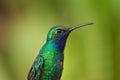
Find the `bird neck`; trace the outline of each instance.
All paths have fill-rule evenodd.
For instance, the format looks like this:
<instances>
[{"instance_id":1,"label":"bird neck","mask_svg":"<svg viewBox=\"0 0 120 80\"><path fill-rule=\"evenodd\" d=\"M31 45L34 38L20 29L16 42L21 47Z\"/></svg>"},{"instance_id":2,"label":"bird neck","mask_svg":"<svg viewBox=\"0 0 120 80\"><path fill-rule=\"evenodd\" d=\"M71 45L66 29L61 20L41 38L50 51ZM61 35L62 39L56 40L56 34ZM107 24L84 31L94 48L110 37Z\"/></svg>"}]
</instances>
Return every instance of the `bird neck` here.
<instances>
[{"instance_id":1,"label":"bird neck","mask_svg":"<svg viewBox=\"0 0 120 80\"><path fill-rule=\"evenodd\" d=\"M66 41L67 40L56 40L54 41L47 41L46 44L50 46L50 47L55 49L56 50L60 50L58 51L63 52L65 47Z\"/></svg>"},{"instance_id":2,"label":"bird neck","mask_svg":"<svg viewBox=\"0 0 120 80\"><path fill-rule=\"evenodd\" d=\"M59 50L64 51L64 49L66 44L66 40L58 40L54 41L54 44Z\"/></svg>"}]
</instances>

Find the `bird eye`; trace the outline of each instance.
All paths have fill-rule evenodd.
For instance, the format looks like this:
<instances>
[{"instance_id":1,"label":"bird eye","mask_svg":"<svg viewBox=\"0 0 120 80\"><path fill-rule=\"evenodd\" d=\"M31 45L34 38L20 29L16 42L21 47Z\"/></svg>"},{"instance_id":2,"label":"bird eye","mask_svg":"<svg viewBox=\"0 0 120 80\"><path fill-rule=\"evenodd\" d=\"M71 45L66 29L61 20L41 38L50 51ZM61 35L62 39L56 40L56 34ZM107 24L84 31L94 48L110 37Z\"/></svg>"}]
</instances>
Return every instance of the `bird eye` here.
<instances>
[{"instance_id":1,"label":"bird eye","mask_svg":"<svg viewBox=\"0 0 120 80\"><path fill-rule=\"evenodd\" d=\"M62 33L62 30L57 30L57 32L58 34Z\"/></svg>"},{"instance_id":2,"label":"bird eye","mask_svg":"<svg viewBox=\"0 0 120 80\"><path fill-rule=\"evenodd\" d=\"M60 34L64 32L63 30L59 29L54 33L56 34Z\"/></svg>"}]
</instances>

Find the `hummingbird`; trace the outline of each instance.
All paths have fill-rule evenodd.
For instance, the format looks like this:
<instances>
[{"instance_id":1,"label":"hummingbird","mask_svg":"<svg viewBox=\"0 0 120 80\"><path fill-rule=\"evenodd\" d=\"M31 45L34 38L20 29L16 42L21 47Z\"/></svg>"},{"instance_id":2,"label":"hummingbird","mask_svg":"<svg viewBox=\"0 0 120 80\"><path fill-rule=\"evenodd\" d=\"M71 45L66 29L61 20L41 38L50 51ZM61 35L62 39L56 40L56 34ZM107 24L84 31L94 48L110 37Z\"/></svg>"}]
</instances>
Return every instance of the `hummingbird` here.
<instances>
[{"instance_id":1,"label":"hummingbird","mask_svg":"<svg viewBox=\"0 0 120 80\"><path fill-rule=\"evenodd\" d=\"M47 38L46 42L39 52L39 53L34 62L32 65L32 66L28 74L28 80L60 80L63 70L64 56L64 50L66 43L68 37L71 32L76 29L81 27L93 24L92 22L88 22L90 23L81 24L74 26L68 28L63 26L55 26L50 29L47 35Z\"/></svg>"}]
</instances>

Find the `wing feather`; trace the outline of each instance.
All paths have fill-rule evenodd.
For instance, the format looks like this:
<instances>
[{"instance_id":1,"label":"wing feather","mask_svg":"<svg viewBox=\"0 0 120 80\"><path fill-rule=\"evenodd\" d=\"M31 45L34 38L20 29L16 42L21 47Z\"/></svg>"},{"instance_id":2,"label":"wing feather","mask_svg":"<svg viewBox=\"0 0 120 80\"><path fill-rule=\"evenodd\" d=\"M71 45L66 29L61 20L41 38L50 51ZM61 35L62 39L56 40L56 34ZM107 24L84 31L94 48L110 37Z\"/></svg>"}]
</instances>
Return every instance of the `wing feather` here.
<instances>
[{"instance_id":1,"label":"wing feather","mask_svg":"<svg viewBox=\"0 0 120 80\"><path fill-rule=\"evenodd\" d=\"M36 58L36 59L31 68L28 75L28 80L39 80L40 78L41 73L43 68L43 62L44 64L43 59L43 57L41 56L37 56L40 58Z\"/></svg>"}]
</instances>

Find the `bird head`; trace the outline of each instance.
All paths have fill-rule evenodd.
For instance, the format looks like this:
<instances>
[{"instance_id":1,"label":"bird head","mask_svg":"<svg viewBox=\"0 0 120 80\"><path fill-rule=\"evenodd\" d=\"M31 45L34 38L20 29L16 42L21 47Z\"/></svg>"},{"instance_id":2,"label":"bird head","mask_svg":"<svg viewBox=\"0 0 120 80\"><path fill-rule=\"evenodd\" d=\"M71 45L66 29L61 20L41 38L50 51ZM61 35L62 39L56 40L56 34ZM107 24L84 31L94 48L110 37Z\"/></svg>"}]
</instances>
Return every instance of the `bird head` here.
<instances>
[{"instance_id":1,"label":"bird head","mask_svg":"<svg viewBox=\"0 0 120 80\"><path fill-rule=\"evenodd\" d=\"M62 40L66 40L68 36L72 31L76 29L84 26L94 24L92 23L84 23L86 24L82 24L74 26L68 28L63 26L55 26L50 29L48 33L47 40L48 41L52 42Z\"/></svg>"},{"instance_id":2,"label":"bird head","mask_svg":"<svg viewBox=\"0 0 120 80\"><path fill-rule=\"evenodd\" d=\"M67 38L72 31L76 29L84 26L94 24L92 23L84 23L86 24L82 24L74 26L68 28L63 26L56 26L52 27L48 33L47 38L47 42L49 42L53 44L59 49L62 51L63 51L66 43Z\"/></svg>"}]
</instances>

